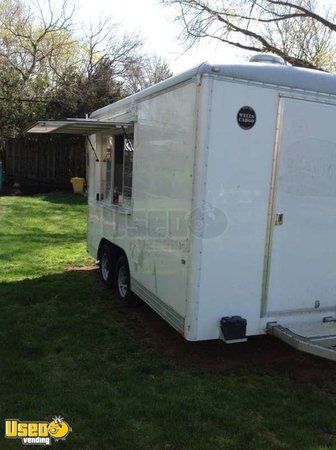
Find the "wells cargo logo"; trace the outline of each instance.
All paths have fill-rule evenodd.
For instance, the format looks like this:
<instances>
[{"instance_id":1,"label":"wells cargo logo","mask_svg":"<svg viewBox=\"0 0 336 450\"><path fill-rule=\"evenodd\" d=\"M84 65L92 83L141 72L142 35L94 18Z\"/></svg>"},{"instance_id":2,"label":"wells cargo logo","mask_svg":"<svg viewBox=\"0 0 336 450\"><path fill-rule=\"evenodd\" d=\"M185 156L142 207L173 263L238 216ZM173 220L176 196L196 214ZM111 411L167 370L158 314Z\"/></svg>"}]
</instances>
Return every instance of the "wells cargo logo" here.
<instances>
[{"instance_id":1,"label":"wells cargo logo","mask_svg":"<svg viewBox=\"0 0 336 450\"><path fill-rule=\"evenodd\" d=\"M5 437L9 439L21 439L22 444L27 445L51 445L52 441L64 440L72 430L68 423L61 417L55 417L51 422L43 421L23 421L16 419L9 419L5 420Z\"/></svg>"}]
</instances>

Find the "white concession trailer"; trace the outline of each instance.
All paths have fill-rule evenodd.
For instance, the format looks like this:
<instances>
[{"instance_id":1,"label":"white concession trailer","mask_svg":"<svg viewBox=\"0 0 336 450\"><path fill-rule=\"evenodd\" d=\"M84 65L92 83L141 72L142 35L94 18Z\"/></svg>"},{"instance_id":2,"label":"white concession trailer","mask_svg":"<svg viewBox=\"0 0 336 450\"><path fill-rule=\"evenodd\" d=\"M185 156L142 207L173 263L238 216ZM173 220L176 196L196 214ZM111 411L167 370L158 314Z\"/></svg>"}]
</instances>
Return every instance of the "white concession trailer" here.
<instances>
[{"instance_id":1,"label":"white concession trailer","mask_svg":"<svg viewBox=\"0 0 336 450\"><path fill-rule=\"evenodd\" d=\"M270 57L270 61L231 65L202 65L94 112L88 119L39 122L29 131L43 133L78 133L87 135L88 231L88 251L100 264L100 273L106 284L113 285L119 298L129 300L132 291L149 305L188 340L195 341L221 338L227 342L243 341L248 336L269 332L301 350L336 360L336 75L288 66Z\"/></svg>"}]
</instances>

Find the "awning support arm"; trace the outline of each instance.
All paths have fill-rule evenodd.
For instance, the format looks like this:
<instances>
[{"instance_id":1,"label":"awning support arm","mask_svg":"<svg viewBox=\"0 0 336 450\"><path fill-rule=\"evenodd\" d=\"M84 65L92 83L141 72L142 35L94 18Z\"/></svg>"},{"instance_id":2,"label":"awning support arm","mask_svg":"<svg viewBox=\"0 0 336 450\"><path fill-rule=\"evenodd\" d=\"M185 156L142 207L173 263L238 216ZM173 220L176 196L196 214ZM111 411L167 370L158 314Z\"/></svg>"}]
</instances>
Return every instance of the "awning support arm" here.
<instances>
[{"instance_id":1,"label":"awning support arm","mask_svg":"<svg viewBox=\"0 0 336 450\"><path fill-rule=\"evenodd\" d=\"M89 136L87 136L87 139L94 154L96 158L96 162L99 162L99 159L97 155L93 145L91 141Z\"/></svg>"},{"instance_id":2,"label":"awning support arm","mask_svg":"<svg viewBox=\"0 0 336 450\"><path fill-rule=\"evenodd\" d=\"M128 146L133 150L131 151L134 151L134 147L130 141L128 137L124 126L122 126L123 134L124 134L124 138L127 142Z\"/></svg>"}]
</instances>

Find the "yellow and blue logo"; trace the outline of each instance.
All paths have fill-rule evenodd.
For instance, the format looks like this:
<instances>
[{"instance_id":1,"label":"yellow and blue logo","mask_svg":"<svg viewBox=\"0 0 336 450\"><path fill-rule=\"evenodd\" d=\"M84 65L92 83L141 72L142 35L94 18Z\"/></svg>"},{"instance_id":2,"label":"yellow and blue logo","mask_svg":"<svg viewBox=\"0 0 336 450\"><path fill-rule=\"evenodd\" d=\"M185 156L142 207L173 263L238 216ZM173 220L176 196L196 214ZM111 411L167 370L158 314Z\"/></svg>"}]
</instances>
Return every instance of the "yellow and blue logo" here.
<instances>
[{"instance_id":1,"label":"yellow and blue logo","mask_svg":"<svg viewBox=\"0 0 336 450\"><path fill-rule=\"evenodd\" d=\"M51 445L53 439L56 441L61 440L65 440L68 435L72 430L68 423L60 416L53 418L52 422L42 421L23 421L16 419L5 419L5 437L9 439L21 439L22 444L27 445Z\"/></svg>"}]
</instances>

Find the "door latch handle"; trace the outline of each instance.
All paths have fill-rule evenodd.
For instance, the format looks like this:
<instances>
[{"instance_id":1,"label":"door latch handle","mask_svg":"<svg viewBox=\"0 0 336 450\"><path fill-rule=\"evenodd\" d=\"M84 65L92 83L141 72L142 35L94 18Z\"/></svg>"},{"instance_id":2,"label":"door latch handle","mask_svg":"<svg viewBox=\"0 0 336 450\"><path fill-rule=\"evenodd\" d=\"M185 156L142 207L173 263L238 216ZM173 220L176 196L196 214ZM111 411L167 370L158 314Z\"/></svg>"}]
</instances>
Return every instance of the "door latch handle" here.
<instances>
[{"instance_id":1,"label":"door latch handle","mask_svg":"<svg viewBox=\"0 0 336 450\"><path fill-rule=\"evenodd\" d=\"M280 226L278 225L283 225L283 220L284 214L282 213L277 213L275 216L275 225Z\"/></svg>"},{"instance_id":2,"label":"door latch handle","mask_svg":"<svg viewBox=\"0 0 336 450\"><path fill-rule=\"evenodd\" d=\"M324 323L329 323L336 322L336 318L333 316L326 316L328 317L324 317L322 321Z\"/></svg>"}]
</instances>

